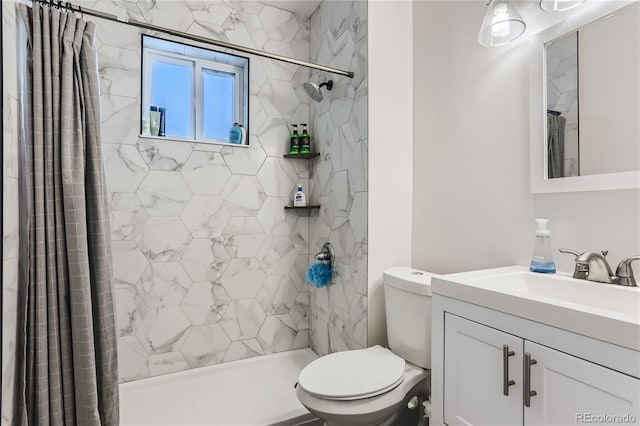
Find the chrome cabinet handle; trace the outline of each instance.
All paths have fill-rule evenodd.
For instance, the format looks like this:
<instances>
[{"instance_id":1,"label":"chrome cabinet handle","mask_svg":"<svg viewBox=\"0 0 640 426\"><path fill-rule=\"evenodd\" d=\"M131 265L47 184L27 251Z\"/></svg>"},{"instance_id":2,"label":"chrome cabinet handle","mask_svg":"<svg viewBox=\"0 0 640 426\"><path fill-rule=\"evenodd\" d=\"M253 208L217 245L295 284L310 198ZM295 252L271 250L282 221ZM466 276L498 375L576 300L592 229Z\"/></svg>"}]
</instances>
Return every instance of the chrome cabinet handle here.
<instances>
[{"instance_id":1,"label":"chrome cabinet handle","mask_svg":"<svg viewBox=\"0 0 640 426\"><path fill-rule=\"evenodd\" d=\"M508 360L510 356L514 356L515 352L509 350L509 345L503 345L503 396L509 396L509 386L515 385L515 381L509 379L509 367Z\"/></svg>"},{"instance_id":2,"label":"chrome cabinet handle","mask_svg":"<svg viewBox=\"0 0 640 426\"><path fill-rule=\"evenodd\" d=\"M524 405L526 407L530 407L530 401L532 396L536 396L537 393L534 389L533 392L530 388L531 384L531 366L537 364L536 360L531 358L531 353L524 353L524 375L523 379Z\"/></svg>"}]
</instances>

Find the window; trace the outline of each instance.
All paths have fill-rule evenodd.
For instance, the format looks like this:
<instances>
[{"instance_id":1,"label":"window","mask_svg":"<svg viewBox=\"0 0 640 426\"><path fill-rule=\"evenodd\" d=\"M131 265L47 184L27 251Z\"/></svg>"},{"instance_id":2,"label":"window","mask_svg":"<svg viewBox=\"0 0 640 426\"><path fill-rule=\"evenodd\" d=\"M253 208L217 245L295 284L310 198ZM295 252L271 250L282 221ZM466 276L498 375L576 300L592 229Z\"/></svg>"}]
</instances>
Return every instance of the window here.
<instances>
[{"instance_id":1,"label":"window","mask_svg":"<svg viewBox=\"0 0 640 426\"><path fill-rule=\"evenodd\" d=\"M200 48L143 35L142 120L142 136L154 136L208 143L229 143L229 131L234 122L244 126L248 132L248 93L249 59L243 57ZM241 141L245 146L249 141Z\"/></svg>"}]
</instances>

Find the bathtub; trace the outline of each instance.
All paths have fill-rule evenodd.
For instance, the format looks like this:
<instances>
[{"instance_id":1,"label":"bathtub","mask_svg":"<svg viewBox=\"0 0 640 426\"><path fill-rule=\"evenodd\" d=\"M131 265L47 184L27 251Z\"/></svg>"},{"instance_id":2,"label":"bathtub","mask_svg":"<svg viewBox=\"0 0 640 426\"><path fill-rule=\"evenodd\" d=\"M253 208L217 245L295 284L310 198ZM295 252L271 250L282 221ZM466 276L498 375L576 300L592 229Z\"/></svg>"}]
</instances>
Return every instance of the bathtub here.
<instances>
[{"instance_id":1,"label":"bathtub","mask_svg":"<svg viewBox=\"0 0 640 426\"><path fill-rule=\"evenodd\" d=\"M122 426L147 425L169 425L173 426L204 425L226 426L239 425L248 426L318 424L316 418L303 407L296 398L294 387L300 372L306 365L318 357L307 348L194 369L126 383L120 384L120 417Z\"/></svg>"}]
</instances>

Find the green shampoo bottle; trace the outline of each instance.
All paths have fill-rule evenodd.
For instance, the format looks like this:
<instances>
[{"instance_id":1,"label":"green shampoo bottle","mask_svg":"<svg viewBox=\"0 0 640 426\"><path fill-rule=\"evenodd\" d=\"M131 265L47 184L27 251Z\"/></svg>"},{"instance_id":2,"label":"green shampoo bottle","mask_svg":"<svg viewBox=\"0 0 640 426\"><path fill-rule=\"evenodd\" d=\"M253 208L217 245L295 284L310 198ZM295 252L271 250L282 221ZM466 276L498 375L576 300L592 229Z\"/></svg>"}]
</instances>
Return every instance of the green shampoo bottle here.
<instances>
[{"instance_id":1,"label":"green shampoo bottle","mask_svg":"<svg viewBox=\"0 0 640 426\"><path fill-rule=\"evenodd\" d=\"M292 126L293 128L293 132L290 138L290 149L289 153L292 154L298 154L300 151L300 137L298 133L297 126L298 125L293 124Z\"/></svg>"},{"instance_id":2,"label":"green shampoo bottle","mask_svg":"<svg viewBox=\"0 0 640 426\"><path fill-rule=\"evenodd\" d=\"M302 133L300 136L300 153L302 153L307 154L311 152L311 143L310 136L307 130L307 125L305 124L300 124L303 126Z\"/></svg>"}]
</instances>

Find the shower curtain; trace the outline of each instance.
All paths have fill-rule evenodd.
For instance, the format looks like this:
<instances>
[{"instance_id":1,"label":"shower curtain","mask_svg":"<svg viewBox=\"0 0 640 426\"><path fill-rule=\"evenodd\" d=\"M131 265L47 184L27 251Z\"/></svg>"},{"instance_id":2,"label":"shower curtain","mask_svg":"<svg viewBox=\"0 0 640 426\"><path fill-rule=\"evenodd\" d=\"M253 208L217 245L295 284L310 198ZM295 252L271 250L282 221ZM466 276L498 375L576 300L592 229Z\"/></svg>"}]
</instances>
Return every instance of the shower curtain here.
<instances>
[{"instance_id":1,"label":"shower curtain","mask_svg":"<svg viewBox=\"0 0 640 426\"><path fill-rule=\"evenodd\" d=\"M558 114L547 113L547 135L548 165L548 178L557 178L564 177L564 153L565 125L566 119Z\"/></svg>"},{"instance_id":2,"label":"shower curtain","mask_svg":"<svg viewBox=\"0 0 640 426\"><path fill-rule=\"evenodd\" d=\"M117 354L107 197L101 153L100 133L99 88L96 54L93 44L94 25L67 12L34 3L32 8L20 4L20 13L25 24L27 36L26 92L24 97L27 113L23 120L26 134L24 150L26 169L22 177L28 182L28 212L24 213L28 223L27 253L26 282L20 283L24 288L23 334L20 409L23 425L117 425L119 420Z\"/></svg>"}]
</instances>

